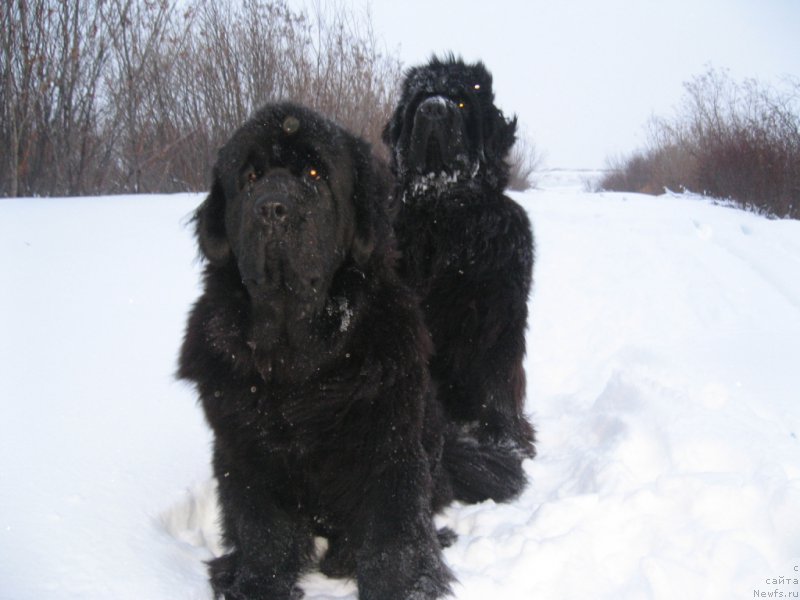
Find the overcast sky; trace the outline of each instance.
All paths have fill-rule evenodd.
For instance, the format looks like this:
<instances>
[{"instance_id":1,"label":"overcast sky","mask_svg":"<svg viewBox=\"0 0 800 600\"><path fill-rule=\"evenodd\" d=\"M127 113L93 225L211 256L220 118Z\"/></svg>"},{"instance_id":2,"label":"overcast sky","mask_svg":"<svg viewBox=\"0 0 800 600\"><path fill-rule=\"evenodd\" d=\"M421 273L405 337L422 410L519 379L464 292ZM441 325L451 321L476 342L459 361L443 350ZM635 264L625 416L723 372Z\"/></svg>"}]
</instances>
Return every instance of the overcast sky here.
<instances>
[{"instance_id":1,"label":"overcast sky","mask_svg":"<svg viewBox=\"0 0 800 600\"><path fill-rule=\"evenodd\" d=\"M682 83L704 71L707 65L728 69L735 78L755 77L766 82L777 82L782 75L800 76L800 0L448 0L343 0L357 10L369 5L375 30L391 52L397 53L407 67L424 61L434 52L452 51L469 60L482 59L494 75L497 103L507 113L516 113L529 136L546 155L547 167L601 167L608 156L632 151L644 141L644 125L652 114L668 116L682 96Z\"/></svg>"}]
</instances>

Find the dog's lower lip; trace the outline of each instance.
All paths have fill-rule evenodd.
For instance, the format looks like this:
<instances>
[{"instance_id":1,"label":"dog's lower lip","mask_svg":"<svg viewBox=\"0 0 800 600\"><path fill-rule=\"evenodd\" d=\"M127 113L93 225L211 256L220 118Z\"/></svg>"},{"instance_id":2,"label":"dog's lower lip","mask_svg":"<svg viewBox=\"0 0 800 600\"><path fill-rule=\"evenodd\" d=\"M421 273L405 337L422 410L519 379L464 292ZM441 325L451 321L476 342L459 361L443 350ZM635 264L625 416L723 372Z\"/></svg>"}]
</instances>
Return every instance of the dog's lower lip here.
<instances>
[{"instance_id":1,"label":"dog's lower lip","mask_svg":"<svg viewBox=\"0 0 800 600\"><path fill-rule=\"evenodd\" d=\"M431 135L428 140L426 145L425 154L426 162L430 165L437 166L443 163L443 154L440 140L435 135Z\"/></svg>"}]
</instances>

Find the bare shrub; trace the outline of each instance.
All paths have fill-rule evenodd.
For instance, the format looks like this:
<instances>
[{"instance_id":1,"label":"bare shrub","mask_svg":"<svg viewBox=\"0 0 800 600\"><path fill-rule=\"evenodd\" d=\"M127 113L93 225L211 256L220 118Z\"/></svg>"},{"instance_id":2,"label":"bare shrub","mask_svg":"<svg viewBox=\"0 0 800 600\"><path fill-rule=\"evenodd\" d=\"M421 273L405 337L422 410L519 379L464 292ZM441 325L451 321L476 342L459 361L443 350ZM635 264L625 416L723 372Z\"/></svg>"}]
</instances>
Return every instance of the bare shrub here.
<instances>
[{"instance_id":1,"label":"bare shrub","mask_svg":"<svg viewBox=\"0 0 800 600\"><path fill-rule=\"evenodd\" d=\"M359 15L347 11L341 3L335 2L323 10L318 3L316 11L317 19L313 27L311 61L316 70L316 76L289 98L299 100L329 116L353 132L369 140L377 151L385 151L381 138L381 133L394 108L397 90L401 76L401 63L383 50L373 29L369 11Z\"/></svg>"},{"instance_id":2,"label":"bare shrub","mask_svg":"<svg viewBox=\"0 0 800 600\"><path fill-rule=\"evenodd\" d=\"M173 19L165 39L158 46L162 53L152 64L158 65L148 78L147 91L168 92L164 99L150 99L146 112L150 124L169 137L149 146L152 157L162 157L149 167L158 189L203 189L207 182L207 166L213 162L216 150L246 118L267 101L290 100L310 106L373 142L376 149L381 150L380 130L390 114L392 93L400 76L400 60L382 53L372 30L368 14L358 16L341 8L326 13L319 5L313 15L294 11L283 1L244 0L238 3L194 1L185 8L181 20ZM165 165L164 158L169 158L168 172L153 172L155 167Z\"/></svg>"},{"instance_id":3,"label":"bare shrub","mask_svg":"<svg viewBox=\"0 0 800 600\"><path fill-rule=\"evenodd\" d=\"M600 181L598 187L605 190L628 191L650 194L659 194L667 190L684 191L692 188L689 176L694 169L694 160L681 145L673 141L665 141L660 145L654 145L644 150L637 151L627 156L609 159L606 163L606 173Z\"/></svg>"},{"instance_id":4,"label":"bare shrub","mask_svg":"<svg viewBox=\"0 0 800 600\"><path fill-rule=\"evenodd\" d=\"M376 151L385 151L379 135L390 114L401 71L399 59L383 50L372 29L369 13L355 14L341 4L324 10L320 4L310 13L290 8L285 0L107 0L103 2L46 0L0 0L0 98L2 105L0 145L9 150L0 161L0 194L15 195L201 190L207 185L207 173L218 147L241 122L267 101L292 100L312 107L373 142Z\"/></svg>"},{"instance_id":5,"label":"bare shrub","mask_svg":"<svg viewBox=\"0 0 800 600\"><path fill-rule=\"evenodd\" d=\"M800 83L794 82L785 92L765 87L752 80L736 85L724 74L712 71L688 84L686 143L696 161L696 184L698 189L719 197L732 199L761 211L781 216L800 218Z\"/></svg>"},{"instance_id":6,"label":"bare shrub","mask_svg":"<svg viewBox=\"0 0 800 600\"><path fill-rule=\"evenodd\" d=\"M535 173L541 169L544 163L544 156L530 139L524 132L520 135L518 135L517 140L512 149L508 161L510 169L509 189L516 191L522 191L536 187Z\"/></svg>"},{"instance_id":7,"label":"bare shrub","mask_svg":"<svg viewBox=\"0 0 800 600\"><path fill-rule=\"evenodd\" d=\"M682 105L672 120L654 119L650 124L648 148L610 165L611 171L599 185L604 189L657 193L666 189L687 189L714 197L732 200L741 206L765 213L783 217L800 218L800 82L787 80L781 90L765 86L753 80L736 83L723 71L711 70L685 84L686 94Z\"/></svg>"},{"instance_id":8,"label":"bare shrub","mask_svg":"<svg viewBox=\"0 0 800 600\"><path fill-rule=\"evenodd\" d=\"M606 174L599 183L599 189L613 191L629 191L645 193L650 188L653 178L652 157L642 151L638 151L628 156L611 158L606 160Z\"/></svg>"}]
</instances>

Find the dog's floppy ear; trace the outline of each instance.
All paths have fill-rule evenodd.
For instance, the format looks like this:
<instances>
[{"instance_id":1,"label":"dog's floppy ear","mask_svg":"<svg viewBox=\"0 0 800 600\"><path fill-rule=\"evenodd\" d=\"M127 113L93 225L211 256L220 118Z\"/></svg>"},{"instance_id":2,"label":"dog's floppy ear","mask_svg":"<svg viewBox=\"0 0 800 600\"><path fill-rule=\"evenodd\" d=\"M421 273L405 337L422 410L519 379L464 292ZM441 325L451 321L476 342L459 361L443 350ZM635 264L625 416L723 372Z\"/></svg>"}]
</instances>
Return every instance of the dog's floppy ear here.
<instances>
[{"instance_id":1,"label":"dog's floppy ear","mask_svg":"<svg viewBox=\"0 0 800 600\"><path fill-rule=\"evenodd\" d=\"M398 132L399 126L399 110L396 109L390 119L383 128L381 138L384 143L391 148L394 144L399 136Z\"/></svg>"},{"instance_id":2,"label":"dog's floppy ear","mask_svg":"<svg viewBox=\"0 0 800 600\"><path fill-rule=\"evenodd\" d=\"M413 95L412 84L416 77L419 70L417 67L413 67L405 72L402 87L399 93L399 99L389 120L383 128L381 138L385 145L389 148L390 166L396 174L399 167L396 147L403 132L403 128L405 116L405 111Z\"/></svg>"},{"instance_id":3,"label":"dog's floppy ear","mask_svg":"<svg viewBox=\"0 0 800 600\"><path fill-rule=\"evenodd\" d=\"M388 215L390 208L393 180L391 172L385 162L373 154L369 144L357 139L354 150L355 160L355 175L353 200L355 207L355 230L351 253L357 265L362 267L366 265L378 245L389 235L387 228L391 227Z\"/></svg>"},{"instance_id":4,"label":"dog's floppy ear","mask_svg":"<svg viewBox=\"0 0 800 600\"><path fill-rule=\"evenodd\" d=\"M225 227L225 197L222 185L215 169L213 183L209 194L203 203L198 208L195 214L196 233L200 250L207 260L212 263L219 264L226 262L231 254L231 248L227 238Z\"/></svg>"},{"instance_id":5,"label":"dog's floppy ear","mask_svg":"<svg viewBox=\"0 0 800 600\"><path fill-rule=\"evenodd\" d=\"M492 155L501 159L505 159L510 151L516 140L517 120L516 115L508 119L504 116L502 111L492 106L491 110L494 114L487 118L490 125L490 129L488 138L486 142Z\"/></svg>"},{"instance_id":6,"label":"dog's floppy ear","mask_svg":"<svg viewBox=\"0 0 800 600\"><path fill-rule=\"evenodd\" d=\"M490 126L487 137L484 143L486 148L484 154L487 160L487 166L496 179L497 186L501 189L507 187L510 176L510 166L508 160L509 154L516 140L517 120L516 115L508 120L499 109L492 107L493 117L489 122Z\"/></svg>"},{"instance_id":7,"label":"dog's floppy ear","mask_svg":"<svg viewBox=\"0 0 800 600\"><path fill-rule=\"evenodd\" d=\"M404 111L412 97L411 83L414 79L419 69L416 67L412 67L405 72L403 76L403 82L399 94L399 99L389 120L386 124L382 132L382 141L388 146L393 155L394 147L400 138L404 115Z\"/></svg>"},{"instance_id":8,"label":"dog's floppy ear","mask_svg":"<svg viewBox=\"0 0 800 600\"><path fill-rule=\"evenodd\" d=\"M396 147L400 138L402 125L402 103L395 110L390 119L386 124L382 132L382 140L389 150L390 163L391 169L395 172L399 170L398 157L398 151Z\"/></svg>"},{"instance_id":9,"label":"dog's floppy ear","mask_svg":"<svg viewBox=\"0 0 800 600\"><path fill-rule=\"evenodd\" d=\"M498 110L496 140L496 145L499 156L506 157L510 151L516 140L517 122L517 116L507 119L503 116L502 112Z\"/></svg>"}]
</instances>

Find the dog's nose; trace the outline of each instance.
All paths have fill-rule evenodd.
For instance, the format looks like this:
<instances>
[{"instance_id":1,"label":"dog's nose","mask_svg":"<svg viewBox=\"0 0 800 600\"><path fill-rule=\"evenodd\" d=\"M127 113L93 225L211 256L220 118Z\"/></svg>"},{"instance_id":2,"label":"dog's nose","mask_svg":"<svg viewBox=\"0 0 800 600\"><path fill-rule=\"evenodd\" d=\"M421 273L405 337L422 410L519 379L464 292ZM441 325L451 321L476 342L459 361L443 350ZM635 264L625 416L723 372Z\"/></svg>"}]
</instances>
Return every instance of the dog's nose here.
<instances>
[{"instance_id":1,"label":"dog's nose","mask_svg":"<svg viewBox=\"0 0 800 600\"><path fill-rule=\"evenodd\" d=\"M272 198L267 198L256 202L254 208L257 218L267 223L281 223L287 220L289 212L285 203L279 200Z\"/></svg>"},{"instance_id":2,"label":"dog's nose","mask_svg":"<svg viewBox=\"0 0 800 600\"><path fill-rule=\"evenodd\" d=\"M440 96L436 96L427 99L422 102L418 108L418 112L429 119L441 119L445 117L448 111L447 100Z\"/></svg>"}]
</instances>

